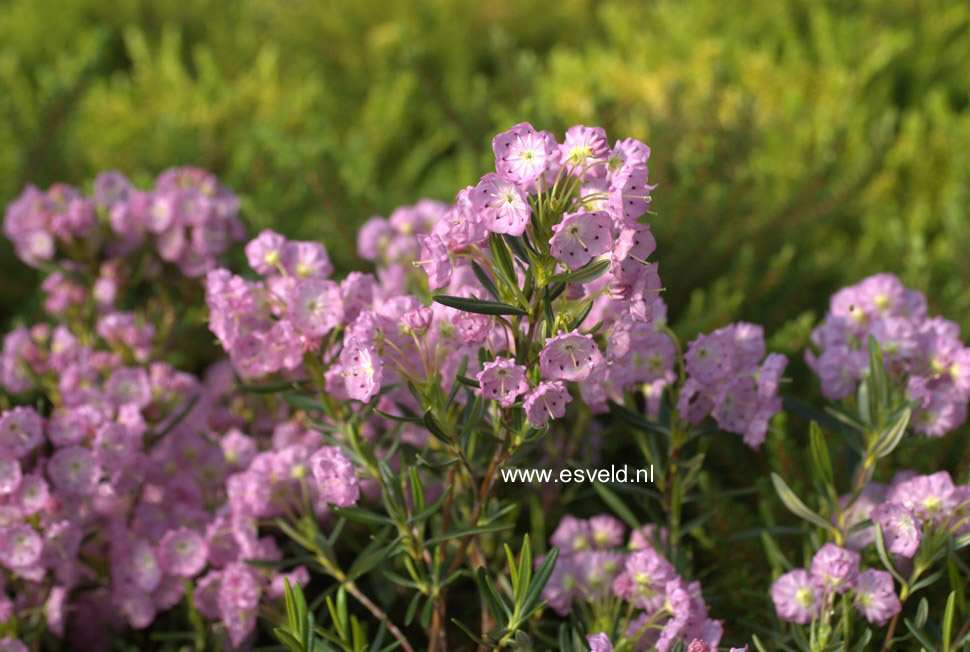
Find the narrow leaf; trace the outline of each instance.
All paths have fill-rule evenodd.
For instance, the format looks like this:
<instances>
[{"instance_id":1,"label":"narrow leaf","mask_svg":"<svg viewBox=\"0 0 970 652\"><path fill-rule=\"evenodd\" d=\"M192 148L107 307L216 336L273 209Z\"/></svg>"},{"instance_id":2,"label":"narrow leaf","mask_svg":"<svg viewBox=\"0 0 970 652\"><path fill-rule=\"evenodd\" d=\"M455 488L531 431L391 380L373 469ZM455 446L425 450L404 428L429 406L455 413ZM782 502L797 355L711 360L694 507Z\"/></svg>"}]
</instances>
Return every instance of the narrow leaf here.
<instances>
[{"instance_id":1,"label":"narrow leaf","mask_svg":"<svg viewBox=\"0 0 970 652\"><path fill-rule=\"evenodd\" d=\"M623 502L617 494L601 482L594 482L593 487L596 492L601 498L611 509L617 515L633 529L639 528L640 522L629 508Z\"/></svg>"},{"instance_id":2,"label":"narrow leaf","mask_svg":"<svg viewBox=\"0 0 970 652\"><path fill-rule=\"evenodd\" d=\"M611 263L609 259L602 259L593 261L581 268L576 270L555 275L549 279L550 283L560 282L574 284L585 284L597 279L605 273L609 268Z\"/></svg>"},{"instance_id":3,"label":"narrow leaf","mask_svg":"<svg viewBox=\"0 0 970 652\"><path fill-rule=\"evenodd\" d=\"M476 262L472 261L472 268L475 275L485 290L496 300L500 300L500 296L497 288L487 274Z\"/></svg>"},{"instance_id":4,"label":"narrow leaf","mask_svg":"<svg viewBox=\"0 0 970 652\"><path fill-rule=\"evenodd\" d=\"M813 511L804 504L779 475L772 473L771 478L776 491L786 507L794 514L814 525L834 532L835 528L832 524Z\"/></svg>"},{"instance_id":5,"label":"narrow leaf","mask_svg":"<svg viewBox=\"0 0 970 652\"><path fill-rule=\"evenodd\" d=\"M446 295L437 295L432 298L437 302L449 307L466 312L489 315L513 315L528 316L527 312L520 308L503 303L492 301Z\"/></svg>"}]
</instances>

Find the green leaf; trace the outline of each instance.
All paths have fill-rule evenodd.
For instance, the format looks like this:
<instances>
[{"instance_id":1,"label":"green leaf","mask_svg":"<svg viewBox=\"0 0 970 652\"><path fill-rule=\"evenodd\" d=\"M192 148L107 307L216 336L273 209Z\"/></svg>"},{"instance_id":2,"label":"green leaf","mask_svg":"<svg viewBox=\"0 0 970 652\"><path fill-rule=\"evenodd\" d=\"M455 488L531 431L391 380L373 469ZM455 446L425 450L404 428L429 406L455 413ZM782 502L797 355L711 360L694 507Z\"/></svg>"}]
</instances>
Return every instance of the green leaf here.
<instances>
[{"instance_id":1,"label":"green leaf","mask_svg":"<svg viewBox=\"0 0 970 652\"><path fill-rule=\"evenodd\" d=\"M411 600L405 613L404 624L407 626L412 623L417 612L417 609L422 593L415 593Z\"/></svg>"},{"instance_id":2,"label":"green leaf","mask_svg":"<svg viewBox=\"0 0 970 652\"><path fill-rule=\"evenodd\" d=\"M422 628L427 629L430 623L434 602L433 598L428 597L422 610L419 622Z\"/></svg>"},{"instance_id":3,"label":"green leaf","mask_svg":"<svg viewBox=\"0 0 970 652\"><path fill-rule=\"evenodd\" d=\"M585 284L597 279L601 276L609 269L611 262L609 259L593 260L592 262L579 269L554 275L549 279L549 283L555 283L559 282L573 284Z\"/></svg>"},{"instance_id":4,"label":"green leaf","mask_svg":"<svg viewBox=\"0 0 970 652\"><path fill-rule=\"evenodd\" d=\"M337 597L336 608L337 618L341 624L342 631L349 633L349 624L348 615L347 594L346 590L342 584L337 591Z\"/></svg>"},{"instance_id":5,"label":"green leaf","mask_svg":"<svg viewBox=\"0 0 970 652\"><path fill-rule=\"evenodd\" d=\"M859 383L856 399L859 418L863 423L870 425L874 425L872 415L871 398L869 388L869 380L866 378Z\"/></svg>"},{"instance_id":6,"label":"green leaf","mask_svg":"<svg viewBox=\"0 0 970 652\"><path fill-rule=\"evenodd\" d=\"M288 632L278 627L274 629L274 634L279 641L291 652L306 652L306 651L301 642Z\"/></svg>"},{"instance_id":7,"label":"green leaf","mask_svg":"<svg viewBox=\"0 0 970 652\"><path fill-rule=\"evenodd\" d=\"M519 606L527 594L532 578L532 566L531 547L529 535L525 534L523 540L523 544L521 550L517 576L517 580L514 584L514 594L516 598L516 602Z\"/></svg>"},{"instance_id":8,"label":"green leaf","mask_svg":"<svg viewBox=\"0 0 970 652\"><path fill-rule=\"evenodd\" d=\"M263 559L243 559L242 561L248 565L256 568L271 569L286 568L295 566L302 564L313 562L316 558L310 554L297 557L292 557L279 560Z\"/></svg>"},{"instance_id":9,"label":"green leaf","mask_svg":"<svg viewBox=\"0 0 970 652\"><path fill-rule=\"evenodd\" d=\"M807 421L816 421L822 426L831 430L836 430L846 434L850 432L857 435L861 433L859 426L855 423L854 419L850 419L841 414L837 417L831 413L817 408L808 402L786 395L783 399L783 404L785 411L795 414Z\"/></svg>"},{"instance_id":10,"label":"green leaf","mask_svg":"<svg viewBox=\"0 0 970 652\"><path fill-rule=\"evenodd\" d=\"M927 652L936 652L936 649L932 642L925 633L908 618L907 617L904 621L907 627L913 635L920 643L924 647Z\"/></svg>"},{"instance_id":11,"label":"green leaf","mask_svg":"<svg viewBox=\"0 0 970 652\"><path fill-rule=\"evenodd\" d=\"M952 631L956 604L956 591L951 591L947 600L942 626L942 638L943 652L951 652Z\"/></svg>"},{"instance_id":12,"label":"green leaf","mask_svg":"<svg viewBox=\"0 0 970 652\"><path fill-rule=\"evenodd\" d=\"M281 393L283 390L294 389L309 382L305 380L283 380L259 384L241 384L237 387L243 392L261 394L265 393L270 394Z\"/></svg>"},{"instance_id":13,"label":"green leaf","mask_svg":"<svg viewBox=\"0 0 970 652\"><path fill-rule=\"evenodd\" d=\"M869 371L870 409L871 415L877 424L880 423L881 417L888 406L889 398L889 386L884 365L883 358L879 343L873 335L869 335L868 341Z\"/></svg>"},{"instance_id":14,"label":"green leaf","mask_svg":"<svg viewBox=\"0 0 970 652\"><path fill-rule=\"evenodd\" d=\"M516 563L515 558L510 546L506 543L503 546L505 552L510 573L511 583L513 587L517 585L518 581L518 567Z\"/></svg>"},{"instance_id":15,"label":"green leaf","mask_svg":"<svg viewBox=\"0 0 970 652\"><path fill-rule=\"evenodd\" d=\"M498 622L508 622L511 617L511 610L497 590L483 565L477 569L476 578L480 593L485 599L489 609Z\"/></svg>"},{"instance_id":16,"label":"green leaf","mask_svg":"<svg viewBox=\"0 0 970 652\"><path fill-rule=\"evenodd\" d=\"M966 598L964 590L963 582L960 570L953 556L951 556L947 565L951 588L955 595L957 612L961 614L965 613L967 609Z\"/></svg>"},{"instance_id":17,"label":"green leaf","mask_svg":"<svg viewBox=\"0 0 970 652\"><path fill-rule=\"evenodd\" d=\"M520 308L503 303L492 301L446 295L435 295L433 300L446 306L466 312L488 315L511 315L528 316L527 312Z\"/></svg>"},{"instance_id":18,"label":"green leaf","mask_svg":"<svg viewBox=\"0 0 970 652\"><path fill-rule=\"evenodd\" d=\"M384 639L388 631L387 628L387 620L386 616L381 618L378 630L369 648L369 652L379 652Z\"/></svg>"},{"instance_id":19,"label":"green leaf","mask_svg":"<svg viewBox=\"0 0 970 652\"><path fill-rule=\"evenodd\" d=\"M514 264L505 241L498 234L489 233L489 246L493 264L494 266L492 270L497 279L511 292L515 295L517 299L522 300L521 291L518 286Z\"/></svg>"},{"instance_id":20,"label":"green leaf","mask_svg":"<svg viewBox=\"0 0 970 652\"><path fill-rule=\"evenodd\" d=\"M941 567L932 573L921 578L910 587L910 593L914 593L919 590L935 583L939 579L941 578L945 570L945 567Z\"/></svg>"},{"instance_id":21,"label":"green leaf","mask_svg":"<svg viewBox=\"0 0 970 652\"><path fill-rule=\"evenodd\" d=\"M393 521L386 516L360 508L354 507L346 507L346 508L334 506L332 509L337 515L342 516L351 521L367 525L374 525L383 526L392 525Z\"/></svg>"},{"instance_id":22,"label":"green leaf","mask_svg":"<svg viewBox=\"0 0 970 652\"><path fill-rule=\"evenodd\" d=\"M375 408L373 412L386 419L403 423L423 423L422 419L418 417L394 415Z\"/></svg>"},{"instance_id":23,"label":"green leaf","mask_svg":"<svg viewBox=\"0 0 970 652\"><path fill-rule=\"evenodd\" d=\"M473 272L485 290L497 301L501 299L498 290L491 279L487 274L476 262L472 261L471 265Z\"/></svg>"},{"instance_id":24,"label":"green leaf","mask_svg":"<svg viewBox=\"0 0 970 652\"><path fill-rule=\"evenodd\" d=\"M165 427L154 435L158 438L162 438L177 427L191 412L202 395L197 393L189 399L179 413L172 419L165 423Z\"/></svg>"},{"instance_id":25,"label":"green leaf","mask_svg":"<svg viewBox=\"0 0 970 652\"><path fill-rule=\"evenodd\" d=\"M682 534L688 534L704 525L709 519L719 512L719 508L714 508L695 517L685 523L681 528Z\"/></svg>"},{"instance_id":26,"label":"green leaf","mask_svg":"<svg viewBox=\"0 0 970 652\"><path fill-rule=\"evenodd\" d=\"M415 511L419 512L424 509L426 505L425 500L425 491L417 467L411 466L409 470L412 492L412 502Z\"/></svg>"},{"instance_id":27,"label":"green leaf","mask_svg":"<svg viewBox=\"0 0 970 652\"><path fill-rule=\"evenodd\" d=\"M457 619L451 617L451 621L457 626L478 645L486 647L493 647L490 645L480 638L474 633L463 623Z\"/></svg>"},{"instance_id":28,"label":"green leaf","mask_svg":"<svg viewBox=\"0 0 970 652\"><path fill-rule=\"evenodd\" d=\"M290 391L283 394L284 399L293 407L300 410L315 412L319 412L323 410L318 398Z\"/></svg>"},{"instance_id":29,"label":"green leaf","mask_svg":"<svg viewBox=\"0 0 970 652\"><path fill-rule=\"evenodd\" d=\"M928 618L929 607L927 599L924 596L919 602L916 613L914 623L917 627L922 628L925 626Z\"/></svg>"},{"instance_id":30,"label":"green leaf","mask_svg":"<svg viewBox=\"0 0 970 652\"><path fill-rule=\"evenodd\" d=\"M583 302L581 310L578 311L572 319L569 330L574 330L579 328L579 327L585 320L591 312L593 305L593 301L589 299Z\"/></svg>"},{"instance_id":31,"label":"green leaf","mask_svg":"<svg viewBox=\"0 0 970 652\"><path fill-rule=\"evenodd\" d=\"M872 456L876 459L880 459L888 455L893 452L903 438L911 417L912 411L910 408L906 408L892 426L885 430L881 437L878 439L873 448Z\"/></svg>"},{"instance_id":32,"label":"green leaf","mask_svg":"<svg viewBox=\"0 0 970 652\"><path fill-rule=\"evenodd\" d=\"M508 234L503 234L502 236L509 249L527 266L531 265L531 263L528 252L525 247L522 237L512 236Z\"/></svg>"},{"instance_id":33,"label":"green leaf","mask_svg":"<svg viewBox=\"0 0 970 652\"><path fill-rule=\"evenodd\" d=\"M771 477L775 489L785 506L795 515L812 524L832 532L836 531L834 525L820 516L805 505L777 473L772 472Z\"/></svg>"},{"instance_id":34,"label":"green leaf","mask_svg":"<svg viewBox=\"0 0 970 652\"><path fill-rule=\"evenodd\" d=\"M593 488L603 501L609 506L611 510L632 528L636 529L640 526L640 522L629 508L623 502L618 495L605 485L598 481L593 483Z\"/></svg>"},{"instance_id":35,"label":"green leaf","mask_svg":"<svg viewBox=\"0 0 970 652\"><path fill-rule=\"evenodd\" d=\"M477 380L461 375L456 376L456 380L460 383L469 387L476 388L480 388L480 384Z\"/></svg>"},{"instance_id":36,"label":"green leaf","mask_svg":"<svg viewBox=\"0 0 970 652\"><path fill-rule=\"evenodd\" d=\"M285 604L289 625L291 631L298 631L298 624L296 608L294 600L292 588L288 579L284 577L284 594Z\"/></svg>"},{"instance_id":37,"label":"green leaf","mask_svg":"<svg viewBox=\"0 0 970 652\"><path fill-rule=\"evenodd\" d=\"M896 569L889 556L885 546L884 535L881 523L875 523L875 542L878 555L884 566L902 585L907 585L906 581Z\"/></svg>"},{"instance_id":38,"label":"green leaf","mask_svg":"<svg viewBox=\"0 0 970 652\"><path fill-rule=\"evenodd\" d=\"M810 424L810 444L813 462L819 478L825 487L830 487L833 483L833 473L828 448L819 426L817 422L813 421Z\"/></svg>"},{"instance_id":39,"label":"green leaf","mask_svg":"<svg viewBox=\"0 0 970 652\"><path fill-rule=\"evenodd\" d=\"M430 408L429 410L425 412L423 420L425 426L433 436L445 443L448 444L452 441L445 432L444 432L435 420Z\"/></svg>"},{"instance_id":40,"label":"green leaf","mask_svg":"<svg viewBox=\"0 0 970 652\"><path fill-rule=\"evenodd\" d=\"M489 533L513 528L515 523L498 523L489 525L463 528L453 530L449 532L429 539L424 542L425 547L429 547L442 542L449 541L476 534Z\"/></svg>"},{"instance_id":41,"label":"green leaf","mask_svg":"<svg viewBox=\"0 0 970 652\"><path fill-rule=\"evenodd\" d=\"M665 437L669 435L669 431L661 425L648 420L638 413L633 411L628 408L613 401L608 401L608 406L612 414L627 424L633 427L647 432L651 432L663 435Z\"/></svg>"},{"instance_id":42,"label":"green leaf","mask_svg":"<svg viewBox=\"0 0 970 652\"><path fill-rule=\"evenodd\" d=\"M852 652L864 652L868 644L872 638L872 633L870 629L866 628L854 647Z\"/></svg>"},{"instance_id":43,"label":"green leaf","mask_svg":"<svg viewBox=\"0 0 970 652\"><path fill-rule=\"evenodd\" d=\"M372 541L353 562L347 572L348 579L353 580L364 575L372 570L396 552L402 537L399 536L392 542L388 544L377 540Z\"/></svg>"},{"instance_id":44,"label":"green leaf","mask_svg":"<svg viewBox=\"0 0 970 652\"><path fill-rule=\"evenodd\" d=\"M312 540L300 532L284 520L281 518L277 518L275 523L288 537L306 549L311 550L314 548Z\"/></svg>"},{"instance_id":45,"label":"green leaf","mask_svg":"<svg viewBox=\"0 0 970 652\"><path fill-rule=\"evenodd\" d=\"M532 610L539 602L542 591L553 571L559 554L559 547L553 547L546 555L539 567L535 572L526 594L523 598L521 604L522 611L528 612Z\"/></svg>"}]
</instances>

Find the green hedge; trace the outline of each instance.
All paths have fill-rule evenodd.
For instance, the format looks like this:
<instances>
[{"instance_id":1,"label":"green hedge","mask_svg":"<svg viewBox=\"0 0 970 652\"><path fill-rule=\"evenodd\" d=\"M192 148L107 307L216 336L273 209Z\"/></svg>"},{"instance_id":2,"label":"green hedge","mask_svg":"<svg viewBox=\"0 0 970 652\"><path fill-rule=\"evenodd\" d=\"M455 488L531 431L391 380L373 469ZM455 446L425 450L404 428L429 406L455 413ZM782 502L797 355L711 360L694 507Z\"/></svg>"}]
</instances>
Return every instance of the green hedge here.
<instances>
[{"instance_id":1,"label":"green hedge","mask_svg":"<svg viewBox=\"0 0 970 652\"><path fill-rule=\"evenodd\" d=\"M0 196L9 202L26 182L87 184L100 169L117 168L144 182L168 165L193 164L210 168L245 198L245 217L254 229L270 225L290 236L322 238L344 270L358 263L349 242L359 221L426 196L448 199L489 163L491 135L521 119L560 132L571 123L603 124L613 136L636 136L651 144L659 261L676 324L685 335L738 318L762 322L783 350L797 349L833 289L879 270L893 271L928 293L934 309L958 320L970 332L970 227L966 218L970 204L970 4L937 0L849 1L753 0L742 7L717 0L634 2L611 0L458 2L214 0L137 2L133 0L11 0L0 6ZM4 242L0 262L0 299L8 322L34 297L34 289Z\"/></svg>"}]
</instances>

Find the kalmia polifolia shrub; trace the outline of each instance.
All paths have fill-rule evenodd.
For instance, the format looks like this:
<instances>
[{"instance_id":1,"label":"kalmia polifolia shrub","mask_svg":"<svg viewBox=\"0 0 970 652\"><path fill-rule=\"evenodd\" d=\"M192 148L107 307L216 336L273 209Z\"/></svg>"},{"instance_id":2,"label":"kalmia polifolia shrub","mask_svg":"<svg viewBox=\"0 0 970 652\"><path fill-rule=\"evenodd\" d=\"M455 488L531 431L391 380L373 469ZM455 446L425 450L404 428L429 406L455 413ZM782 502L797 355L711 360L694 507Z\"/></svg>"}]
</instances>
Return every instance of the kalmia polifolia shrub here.
<instances>
[{"instance_id":1,"label":"kalmia polifolia shrub","mask_svg":"<svg viewBox=\"0 0 970 652\"><path fill-rule=\"evenodd\" d=\"M603 129L575 126L560 140L523 122L494 137L495 168L449 203L426 200L368 220L358 234L357 251L375 270L336 277L326 247L265 230L243 247L249 272L233 271L222 257L242 235L235 198L206 173L186 168L165 172L151 190L137 190L115 172L97 178L92 197L67 187L27 191L8 208L4 229L23 261L44 270L45 320L13 329L4 339L1 376L11 404L0 417L0 587L0 645L17 651L50 637L101 650L118 634L139 641L179 640L198 649L247 648L273 637L289 650L502 648L580 650L717 650L723 642L814 652L885 641L886 646L967 639L954 625L955 589L931 615L928 597L911 607L918 591L939 602L941 576L961 582L968 492L945 471L891 473L890 456L910 432L940 437L966 418L968 354L953 323L927 316L926 299L885 274L838 292L805 360L820 378L827 406L781 397L789 360L767 350L762 327L737 321L682 344L668 324L650 210L649 147L630 139L609 144ZM799 520L797 546L778 538L770 505L762 502L764 560L756 593L772 614L733 622L717 586L726 569L701 566L710 538L697 503L731 507L759 487L723 488L704 465L714 439L753 455L784 440L798 448L797 422L777 417L785 405L807 422L812 495L800 498L781 474L770 475L778 498ZM597 479L584 495L566 485L507 479L507 468L544 466L569 473L618 457L658 471L651 488ZM221 360L209 346L186 352L204 322L227 357ZM841 445L845 463L834 465L829 448Z\"/></svg>"}]
</instances>

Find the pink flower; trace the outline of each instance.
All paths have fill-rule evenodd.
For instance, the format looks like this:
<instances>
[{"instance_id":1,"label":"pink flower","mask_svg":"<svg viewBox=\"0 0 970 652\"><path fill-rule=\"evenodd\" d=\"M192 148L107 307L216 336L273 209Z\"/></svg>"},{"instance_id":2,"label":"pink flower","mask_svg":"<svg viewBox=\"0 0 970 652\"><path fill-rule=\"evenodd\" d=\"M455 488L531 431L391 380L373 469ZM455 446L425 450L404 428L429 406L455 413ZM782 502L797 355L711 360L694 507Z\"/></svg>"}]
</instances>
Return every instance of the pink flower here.
<instances>
[{"instance_id":1,"label":"pink flower","mask_svg":"<svg viewBox=\"0 0 970 652\"><path fill-rule=\"evenodd\" d=\"M533 427L540 428L546 425L551 418L562 418L565 414L565 407L572 399L566 387L562 381L544 382L540 383L524 397L524 407L528 420Z\"/></svg>"},{"instance_id":2,"label":"pink flower","mask_svg":"<svg viewBox=\"0 0 970 652\"><path fill-rule=\"evenodd\" d=\"M578 176L585 180L605 176L606 172L606 162L610 154L610 150L606 137L605 130L599 127L592 128L581 125L575 125L566 131L564 141L559 147L560 159L569 172L570 176Z\"/></svg>"},{"instance_id":3,"label":"pink flower","mask_svg":"<svg viewBox=\"0 0 970 652\"><path fill-rule=\"evenodd\" d=\"M321 278L329 277L333 272L333 266L324 245L318 242L308 241L285 242L281 252L281 263L286 271L296 279Z\"/></svg>"},{"instance_id":4,"label":"pink flower","mask_svg":"<svg viewBox=\"0 0 970 652\"><path fill-rule=\"evenodd\" d=\"M560 556L557 560L554 568L541 594L542 599L548 602L549 607L561 616L567 616L570 612L573 598L577 595L578 583L572 558ZM540 559L535 559L536 564L540 563Z\"/></svg>"},{"instance_id":5,"label":"pink flower","mask_svg":"<svg viewBox=\"0 0 970 652\"><path fill-rule=\"evenodd\" d=\"M503 179L496 174L491 173L484 176L471 194L472 203L489 231L517 236L522 235L529 221L532 210L525 193L516 185Z\"/></svg>"},{"instance_id":6,"label":"pink flower","mask_svg":"<svg viewBox=\"0 0 970 652\"><path fill-rule=\"evenodd\" d=\"M540 353L540 369L543 377L551 380L558 379L573 381L583 381L587 379L595 366L603 360L602 355L591 335L581 335L576 329L568 333L561 334L548 340Z\"/></svg>"},{"instance_id":7,"label":"pink flower","mask_svg":"<svg viewBox=\"0 0 970 652\"><path fill-rule=\"evenodd\" d=\"M962 501L962 496L955 486L949 473L944 470L930 475L918 476L894 485L890 491L888 498L889 502L897 503L909 508L918 516L925 521L937 523L941 523L950 518L954 510Z\"/></svg>"},{"instance_id":8,"label":"pink flower","mask_svg":"<svg viewBox=\"0 0 970 652\"><path fill-rule=\"evenodd\" d=\"M622 543L624 535L624 527L621 521L609 514L603 514L589 518L589 526L591 533L592 541L595 547L600 550L613 548L618 546Z\"/></svg>"},{"instance_id":9,"label":"pink flower","mask_svg":"<svg viewBox=\"0 0 970 652\"><path fill-rule=\"evenodd\" d=\"M812 557L811 572L812 579L826 592L833 590L839 593L843 593L853 588L858 577L860 556L857 552L844 549L831 543L827 543Z\"/></svg>"},{"instance_id":10,"label":"pink flower","mask_svg":"<svg viewBox=\"0 0 970 652\"><path fill-rule=\"evenodd\" d=\"M445 286L450 282L452 271L452 265L449 250L438 235L431 234L419 237L421 247L419 263L428 276L429 290L433 291Z\"/></svg>"},{"instance_id":11,"label":"pink flower","mask_svg":"<svg viewBox=\"0 0 970 652\"><path fill-rule=\"evenodd\" d=\"M0 652L29 652L29 648L21 641L7 637L0 638Z\"/></svg>"},{"instance_id":12,"label":"pink flower","mask_svg":"<svg viewBox=\"0 0 970 652\"><path fill-rule=\"evenodd\" d=\"M550 543L560 549L564 555L592 548L592 532L588 521L565 514L550 538Z\"/></svg>"},{"instance_id":13,"label":"pink flower","mask_svg":"<svg viewBox=\"0 0 970 652\"><path fill-rule=\"evenodd\" d=\"M496 400L502 407L508 407L512 405L517 397L529 390L529 384L526 378L526 367L516 364L510 358L497 357L494 361L485 363L482 371L475 376L480 384L480 393L487 399Z\"/></svg>"},{"instance_id":14,"label":"pink flower","mask_svg":"<svg viewBox=\"0 0 970 652\"><path fill-rule=\"evenodd\" d=\"M270 275L278 273L277 266L281 264L284 246L287 241L283 236L269 229L264 229L258 236L246 245L245 251L250 267L255 271L264 275Z\"/></svg>"},{"instance_id":15,"label":"pink flower","mask_svg":"<svg viewBox=\"0 0 970 652\"><path fill-rule=\"evenodd\" d=\"M563 264L573 270L581 268L595 257L610 251L613 243L610 218L606 213L599 211L566 214L560 223L553 226L554 234L550 240L550 253Z\"/></svg>"},{"instance_id":16,"label":"pink flower","mask_svg":"<svg viewBox=\"0 0 970 652\"><path fill-rule=\"evenodd\" d=\"M782 620L804 625L809 623L819 614L821 598L818 587L814 584L808 572L803 569L796 569L781 576L771 585L771 595L778 617Z\"/></svg>"},{"instance_id":17,"label":"pink flower","mask_svg":"<svg viewBox=\"0 0 970 652\"><path fill-rule=\"evenodd\" d=\"M646 166L640 167L628 165L612 176L609 193L609 206L614 218L617 222L627 226L636 226L638 218L644 215L649 209L651 202L650 194L656 186L648 184L648 171Z\"/></svg>"},{"instance_id":18,"label":"pink flower","mask_svg":"<svg viewBox=\"0 0 970 652\"><path fill-rule=\"evenodd\" d=\"M894 590L892 577L889 572L880 570L868 569L859 576L856 588L854 602L856 606L869 622L880 626L884 625L895 615L901 611L901 604Z\"/></svg>"},{"instance_id":19,"label":"pink flower","mask_svg":"<svg viewBox=\"0 0 970 652\"><path fill-rule=\"evenodd\" d=\"M922 540L922 521L909 507L892 502L884 502L874 507L870 513L872 521L881 525L883 530L884 538L887 548L890 552L909 558L913 557Z\"/></svg>"},{"instance_id":20,"label":"pink flower","mask_svg":"<svg viewBox=\"0 0 970 652\"><path fill-rule=\"evenodd\" d=\"M350 343L345 343L345 347L341 353L340 360L345 380L347 392L350 397L362 401L368 401L379 391L383 377L383 362L374 347L362 344L355 339L351 339Z\"/></svg>"},{"instance_id":21,"label":"pink flower","mask_svg":"<svg viewBox=\"0 0 970 652\"><path fill-rule=\"evenodd\" d=\"M207 558L207 546L204 538L196 531L185 527L181 527L167 532L158 545L157 555L159 564L166 573L178 577L193 577L202 571L206 564Z\"/></svg>"},{"instance_id":22,"label":"pink flower","mask_svg":"<svg viewBox=\"0 0 970 652\"><path fill-rule=\"evenodd\" d=\"M613 646L606 634L606 632L594 635L587 635L587 641L590 647L590 652L613 652Z\"/></svg>"},{"instance_id":23,"label":"pink flower","mask_svg":"<svg viewBox=\"0 0 970 652\"><path fill-rule=\"evenodd\" d=\"M17 459L10 457L0 457L0 495L12 494L20 484L22 477L22 470L20 464Z\"/></svg>"},{"instance_id":24,"label":"pink flower","mask_svg":"<svg viewBox=\"0 0 970 652\"><path fill-rule=\"evenodd\" d=\"M18 406L0 415L0 450L14 457L24 457L44 441L44 427L42 419L33 408Z\"/></svg>"},{"instance_id":25,"label":"pink flower","mask_svg":"<svg viewBox=\"0 0 970 652\"><path fill-rule=\"evenodd\" d=\"M26 568L34 565L39 561L43 548L43 541L30 525L15 525L10 527L0 527L0 564L12 570Z\"/></svg>"},{"instance_id":26,"label":"pink flower","mask_svg":"<svg viewBox=\"0 0 970 652\"><path fill-rule=\"evenodd\" d=\"M340 507L347 507L356 503L359 498L360 490L354 467L350 459L337 446L326 446L319 449L310 459L310 467L315 480L318 496L322 501L334 504Z\"/></svg>"},{"instance_id":27,"label":"pink flower","mask_svg":"<svg viewBox=\"0 0 970 652\"><path fill-rule=\"evenodd\" d=\"M68 494L88 495L94 492L101 473L101 470L94 455L88 449L77 446L66 446L55 451L48 462L47 467L48 473L56 488Z\"/></svg>"},{"instance_id":28,"label":"pink flower","mask_svg":"<svg viewBox=\"0 0 970 652\"><path fill-rule=\"evenodd\" d=\"M155 590L162 581L162 570L155 552L150 544L141 538L133 541L127 541L121 544L122 549L121 557L115 570L126 580L142 591L149 593Z\"/></svg>"},{"instance_id":29,"label":"pink flower","mask_svg":"<svg viewBox=\"0 0 970 652\"><path fill-rule=\"evenodd\" d=\"M535 182L545 172L549 155L544 138L528 123L519 123L510 129L495 136L492 142L492 147L496 162L496 170L499 176L505 180L524 187Z\"/></svg>"},{"instance_id":30,"label":"pink flower","mask_svg":"<svg viewBox=\"0 0 970 652\"><path fill-rule=\"evenodd\" d=\"M652 547L643 550L632 552L626 559L624 572L617 577L612 587L615 594L649 611L654 610L663 605L667 583L678 577L673 566Z\"/></svg>"},{"instance_id":31,"label":"pink flower","mask_svg":"<svg viewBox=\"0 0 970 652\"><path fill-rule=\"evenodd\" d=\"M343 315L343 303L337 282L315 277L311 277L297 282L289 296L287 315L297 330L311 337L321 338L342 322Z\"/></svg>"},{"instance_id":32,"label":"pink flower","mask_svg":"<svg viewBox=\"0 0 970 652\"><path fill-rule=\"evenodd\" d=\"M152 401L151 387L147 373L144 368L136 367L124 367L113 371L106 384L105 389L109 397L116 406L133 405L139 408L144 408Z\"/></svg>"},{"instance_id":33,"label":"pink flower","mask_svg":"<svg viewBox=\"0 0 970 652\"><path fill-rule=\"evenodd\" d=\"M30 474L23 477L13 497L16 504L24 515L33 515L41 511L47 504L50 496L48 484L40 475L34 474Z\"/></svg>"}]
</instances>

